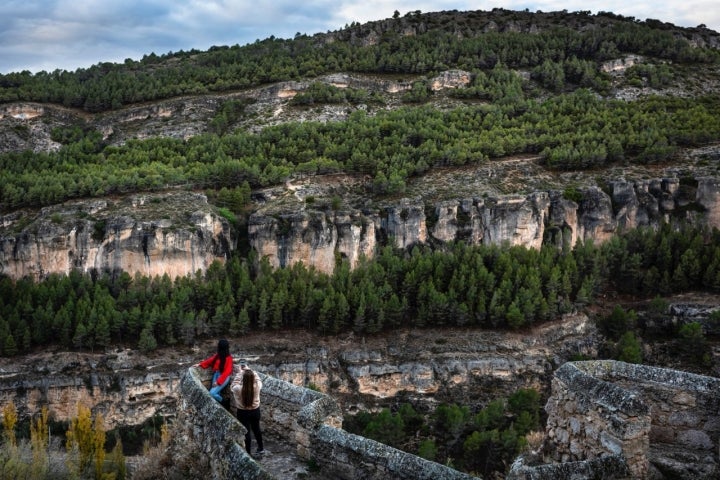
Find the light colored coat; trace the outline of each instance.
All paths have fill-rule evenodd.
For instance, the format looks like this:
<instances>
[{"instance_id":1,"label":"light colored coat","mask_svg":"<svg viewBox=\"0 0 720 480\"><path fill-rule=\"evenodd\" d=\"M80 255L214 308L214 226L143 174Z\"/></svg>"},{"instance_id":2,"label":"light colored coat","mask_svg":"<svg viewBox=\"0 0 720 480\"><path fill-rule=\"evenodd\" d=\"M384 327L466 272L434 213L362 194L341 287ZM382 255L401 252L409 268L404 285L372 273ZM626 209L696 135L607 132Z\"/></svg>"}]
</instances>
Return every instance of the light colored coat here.
<instances>
[{"instance_id":1,"label":"light colored coat","mask_svg":"<svg viewBox=\"0 0 720 480\"><path fill-rule=\"evenodd\" d=\"M258 375L253 372L254 380L254 396L252 405L248 406L242 406L242 387L244 370L240 370L235 376L231 385L231 389L235 401L235 405L238 409L245 410L253 410L259 408L260 404L260 392L262 387L262 383Z\"/></svg>"}]
</instances>

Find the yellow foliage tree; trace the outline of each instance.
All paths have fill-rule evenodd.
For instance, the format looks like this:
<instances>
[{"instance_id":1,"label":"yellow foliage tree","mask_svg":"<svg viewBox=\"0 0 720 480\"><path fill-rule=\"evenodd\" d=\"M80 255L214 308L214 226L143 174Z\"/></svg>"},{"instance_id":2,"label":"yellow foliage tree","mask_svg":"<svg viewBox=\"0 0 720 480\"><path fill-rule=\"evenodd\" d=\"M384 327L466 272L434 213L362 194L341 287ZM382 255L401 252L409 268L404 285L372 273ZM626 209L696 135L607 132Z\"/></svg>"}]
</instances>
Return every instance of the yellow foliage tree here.
<instances>
[{"instance_id":1,"label":"yellow foliage tree","mask_svg":"<svg viewBox=\"0 0 720 480\"><path fill-rule=\"evenodd\" d=\"M68 452L67 465L72 476L78 478L88 471L93 463L95 480L114 479L114 473L107 474L103 473L105 457L106 453L104 449L105 437L104 420L101 414L97 414L93 419L89 408L79 403L77 417L72 419L66 435L67 439L66 446Z\"/></svg>"},{"instance_id":2,"label":"yellow foliage tree","mask_svg":"<svg viewBox=\"0 0 720 480\"><path fill-rule=\"evenodd\" d=\"M104 420L101 414L98 413L95 417L94 428L92 433L94 459L95 463L95 476L96 480L103 480L103 469L106 453L104 448L105 440L105 433Z\"/></svg>"},{"instance_id":3,"label":"yellow foliage tree","mask_svg":"<svg viewBox=\"0 0 720 480\"><path fill-rule=\"evenodd\" d=\"M31 471L32 478L44 478L47 474L49 466L48 449L49 440L48 409L44 406L41 411L38 419L30 422L30 436L33 460L31 467Z\"/></svg>"},{"instance_id":4,"label":"yellow foliage tree","mask_svg":"<svg viewBox=\"0 0 720 480\"><path fill-rule=\"evenodd\" d=\"M112 468L116 475L116 480L125 480L127 473L125 458L123 454L122 441L118 435L115 446L112 451L111 456Z\"/></svg>"},{"instance_id":5,"label":"yellow foliage tree","mask_svg":"<svg viewBox=\"0 0 720 480\"><path fill-rule=\"evenodd\" d=\"M3 428L6 439L10 446L15 447L16 445L15 428L18 418L16 406L12 400L3 407Z\"/></svg>"}]
</instances>

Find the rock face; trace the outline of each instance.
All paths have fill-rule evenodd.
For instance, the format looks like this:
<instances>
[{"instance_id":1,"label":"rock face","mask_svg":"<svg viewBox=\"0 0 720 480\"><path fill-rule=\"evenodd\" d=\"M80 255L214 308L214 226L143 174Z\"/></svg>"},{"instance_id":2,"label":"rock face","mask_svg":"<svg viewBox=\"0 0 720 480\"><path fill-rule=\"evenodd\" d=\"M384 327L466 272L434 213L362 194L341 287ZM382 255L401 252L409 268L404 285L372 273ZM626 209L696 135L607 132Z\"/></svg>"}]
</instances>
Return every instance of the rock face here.
<instances>
[{"instance_id":1,"label":"rock face","mask_svg":"<svg viewBox=\"0 0 720 480\"><path fill-rule=\"evenodd\" d=\"M421 401L429 399L472 405L510 394L519 388L533 387L542 391L553 368L575 355L593 355L596 347L597 332L592 322L585 315L567 316L561 321L539 327L526 334L484 331L447 331L423 332L403 331L386 338L365 339L352 336L316 344L309 340L305 342L306 348L295 352L267 341L260 350L244 345L244 353L258 370L280 379L303 385L312 384L342 401L345 410L368 407L362 402L382 402L401 395Z\"/></svg>"},{"instance_id":2,"label":"rock face","mask_svg":"<svg viewBox=\"0 0 720 480\"><path fill-rule=\"evenodd\" d=\"M25 357L22 362L7 362L0 365L0 400L3 404L12 399L21 418L39 412L44 405L57 421L67 420L76 416L78 402L102 414L109 429L121 425L139 425L155 415L174 416L177 403L177 390L181 375L176 364L151 361L130 350L123 350L106 354L62 353L45 354Z\"/></svg>"},{"instance_id":3,"label":"rock face","mask_svg":"<svg viewBox=\"0 0 720 480\"><path fill-rule=\"evenodd\" d=\"M248 334L237 340L230 339L233 358L247 358L252 369L298 385L313 385L343 402L345 412L389 400L401 393L423 401L445 401L475 405L509 394L521 387L534 387L542 391L552 370L574 355L594 355L598 337L593 323L585 316L569 316L564 319L521 334L481 331L406 331L384 337L364 338L340 338L320 337L298 331L289 338L268 333ZM103 414L109 425L137 425L158 413L172 416L176 412L178 383L182 373L215 347L209 343L202 351L179 347L147 357L136 351L125 350L105 353L66 353L48 352L26 357L20 362L16 359L0 358L0 403L13 399L22 418L46 405L59 421L75 415L77 401ZM436 339L429 345L428 338Z\"/></svg>"},{"instance_id":4,"label":"rock face","mask_svg":"<svg viewBox=\"0 0 720 480\"><path fill-rule=\"evenodd\" d=\"M450 88L460 88L469 85L471 81L471 73L466 71L458 70L451 70L449 71L443 72L439 75L431 80L430 88L435 91Z\"/></svg>"},{"instance_id":5,"label":"rock face","mask_svg":"<svg viewBox=\"0 0 720 480\"><path fill-rule=\"evenodd\" d=\"M544 244L572 246L592 239L598 245L623 230L684 222L720 228L720 180L706 177L692 181L673 178L632 182L620 181L610 182L610 194L597 187L586 187L570 198L557 191L537 192L523 196L515 195L447 200L428 205L419 200L404 200L381 208L343 211L301 209L293 212L269 214L258 211L250 216L247 230L250 246L275 267L286 267L300 262L324 272L331 273L339 259L347 259L352 269L362 257L370 258L385 244L407 249L415 245L462 241L474 245L518 245L538 249ZM0 217L0 272L14 278L29 276L39 280L51 273L68 273L72 270L87 271L123 271L151 276L167 274L172 278L205 270L215 260L224 261L236 246L228 222L217 214L204 196L186 192L136 195L129 198L71 202L43 209L39 213L16 212Z\"/></svg>"},{"instance_id":6,"label":"rock face","mask_svg":"<svg viewBox=\"0 0 720 480\"><path fill-rule=\"evenodd\" d=\"M337 257L347 257L353 267L361 255L371 257L378 245L393 244L400 248L435 242L464 241L474 245L487 244L507 244L538 248L544 243L572 246L581 241L593 240L598 245L620 232L640 227L657 227L663 223L689 222L698 225L720 228L720 181L714 177L682 182L676 178L632 182L618 181L610 183L610 194L597 187L589 187L579 190L579 198L569 199L557 191L533 193L525 196L504 196L443 201L433 205L426 205L421 201L404 200L395 205L379 209L347 212L313 211L274 215L255 213L250 218L248 232L251 246L277 267L303 262L325 272L332 272Z\"/></svg>"},{"instance_id":7,"label":"rock face","mask_svg":"<svg viewBox=\"0 0 720 480\"><path fill-rule=\"evenodd\" d=\"M87 271L124 271L133 275L137 272L150 276L167 274L172 278L206 270L213 261L224 261L234 246L228 222L214 213L205 196L187 193L155 195L138 195L116 202L109 200L74 202L44 209L18 233L11 233L28 217L17 213L2 218L3 234L0 238L0 272L14 278L29 277L40 279L52 273L68 274L71 270Z\"/></svg>"},{"instance_id":8,"label":"rock face","mask_svg":"<svg viewBox=\"0 0 720 480\"><path fill-rule=\"evenodd\" d=\"M637 55L629 55L624 58L617 59L605 62L601 65L601 71L608 73L614 73L623 72L627 69L635 65L644 62L644 57Z\"/></svg>"}]
</instances>

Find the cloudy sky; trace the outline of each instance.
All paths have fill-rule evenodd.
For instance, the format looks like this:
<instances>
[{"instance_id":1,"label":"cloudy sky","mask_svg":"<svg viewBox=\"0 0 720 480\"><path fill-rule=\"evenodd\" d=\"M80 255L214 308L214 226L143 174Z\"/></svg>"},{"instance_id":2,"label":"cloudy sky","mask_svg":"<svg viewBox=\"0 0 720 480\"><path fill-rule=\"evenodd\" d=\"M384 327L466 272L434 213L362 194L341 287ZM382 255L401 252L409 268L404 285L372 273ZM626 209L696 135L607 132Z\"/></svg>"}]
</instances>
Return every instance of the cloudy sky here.
<instances>
[{"instance_id":1,"label":"cloudy sky","mask_svg":"<svg viewBox=\"0 0 720 480\"><path fill-rule=\"evenodd\" d=\"M720 9L716 0L607 0L601 1L549 0L526 1L520 0L488 1L436 0L201 0L0 0L0 73L28 70L32 72L84 68L100 62L123 62L126 58L139 59L152 52L159 54L194 49L205 50L214 45L244 45L273 35L279 38L291 38L298 32L310 35L315 33L336 30L354 21L363 22L391 17L396 10L402 15L410 11L431 12L445 10L490 10L497 7L515 10L545 11L568 10L608 11L641 19L652 18L682 26L695 26L703 24L716 31L720 31Z\"/></svg>"}]
</instances>

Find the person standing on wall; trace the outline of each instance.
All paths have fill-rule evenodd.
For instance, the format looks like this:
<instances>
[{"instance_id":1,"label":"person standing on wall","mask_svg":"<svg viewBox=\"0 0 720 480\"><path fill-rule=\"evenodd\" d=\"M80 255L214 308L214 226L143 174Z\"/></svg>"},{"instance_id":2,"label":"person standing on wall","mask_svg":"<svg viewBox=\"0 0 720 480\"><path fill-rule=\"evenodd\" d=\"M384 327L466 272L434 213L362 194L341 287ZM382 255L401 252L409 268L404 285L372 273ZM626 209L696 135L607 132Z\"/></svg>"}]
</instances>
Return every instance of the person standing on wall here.
<instances>
[{"instance_id":1,"label":"person standing on wall","mask_svg":"<svg viewBox=\"0 0 720 480\"><path fill-rule=\"evenodd\" d=\"M220 393L230 382L233 370L233 359L229 352L229 342L225 339L219 339L217 347L217 352L213 355L197 364L195 366L205 369L212 368L213 375L209 393L216 400L222 403L222 397Z\"/></svg>"},{"instance_id":2,"label":"person standing on wall","mask_svg":"<svg viewBox=\"0 0 720 480\"><path fill-rule=\"evenodd\" d=\"M232 383L231 390L234 396L237 409L237 418L246 429L245 442L245 448L249 455L251 451L251 430L257 443L256 455L263 455L265 452L263 445L262 434L260 427L260 392L262 387L262 383L258 375L246 366L245 360L240 362L240 371L235 377Z\"/></svg>"}]
</instances>

